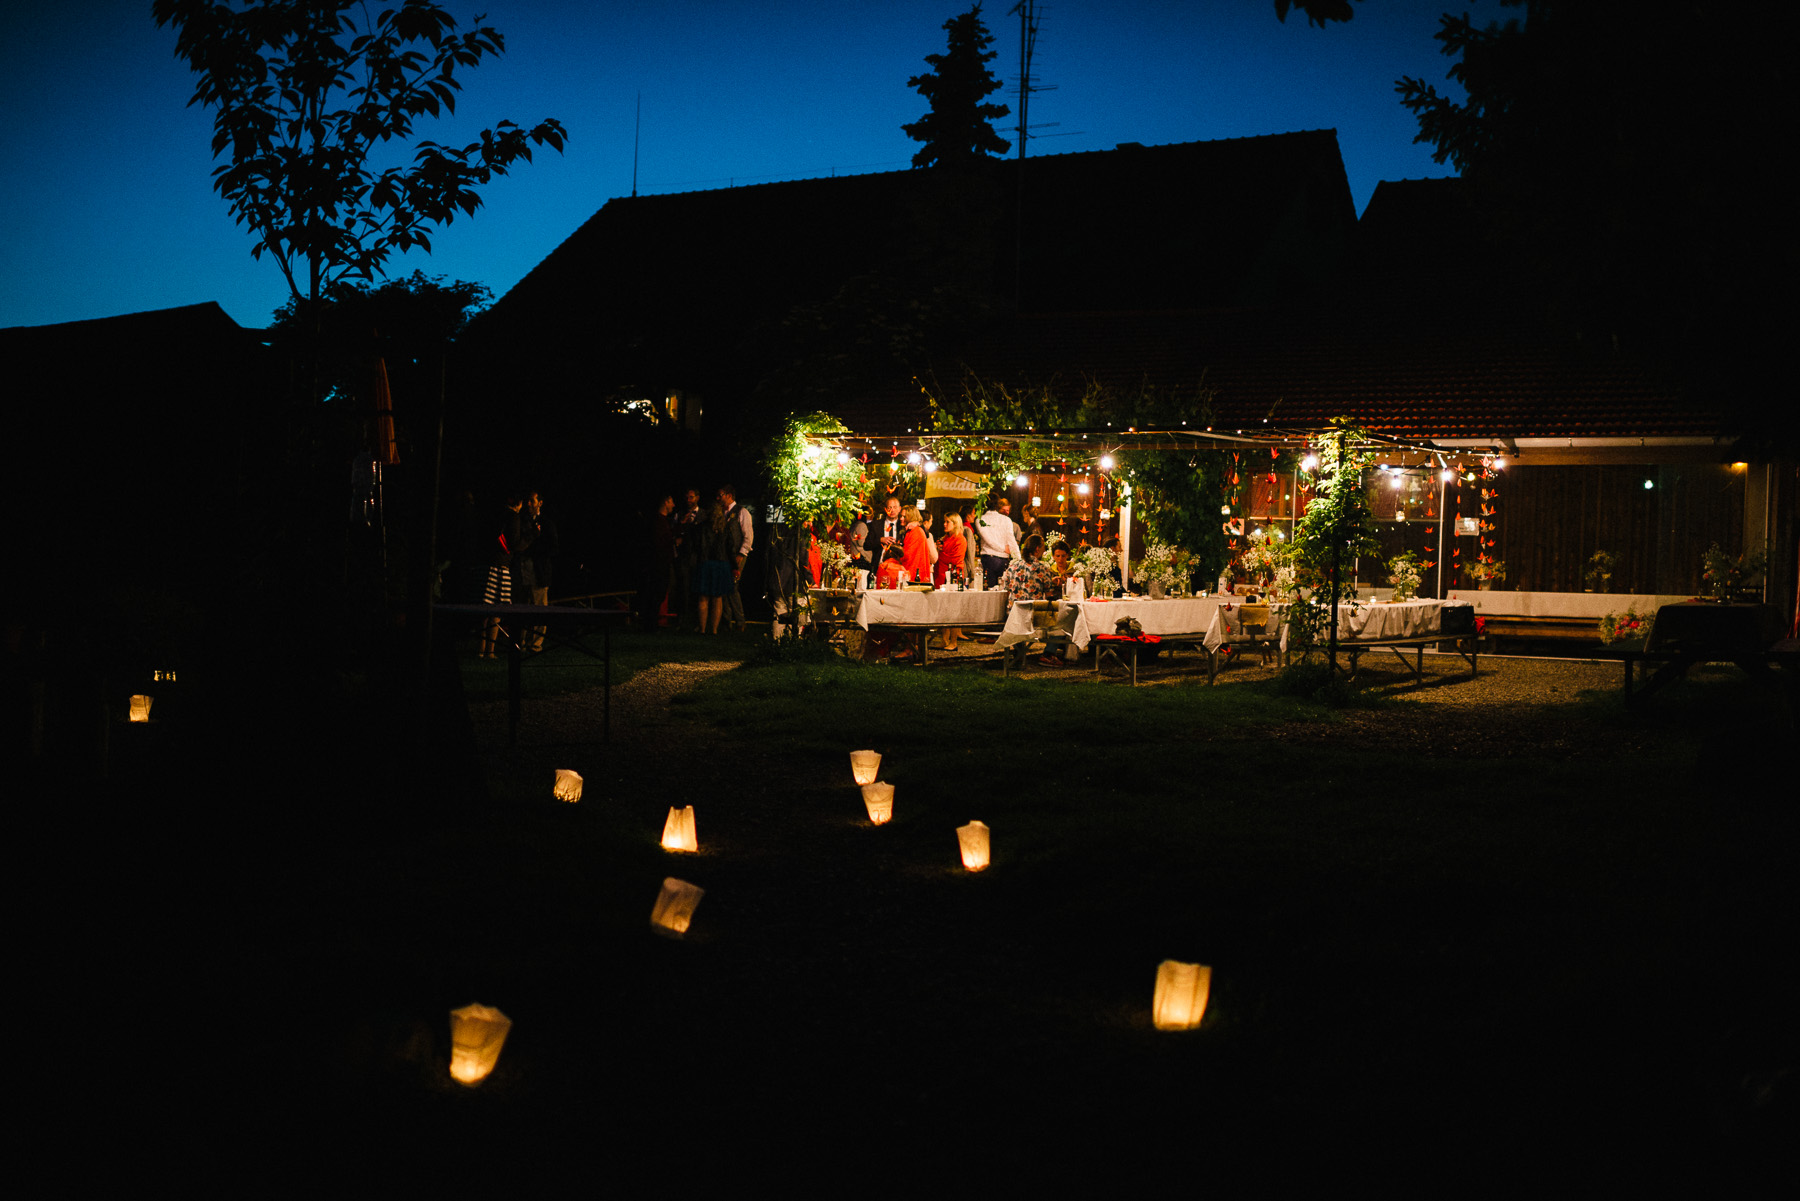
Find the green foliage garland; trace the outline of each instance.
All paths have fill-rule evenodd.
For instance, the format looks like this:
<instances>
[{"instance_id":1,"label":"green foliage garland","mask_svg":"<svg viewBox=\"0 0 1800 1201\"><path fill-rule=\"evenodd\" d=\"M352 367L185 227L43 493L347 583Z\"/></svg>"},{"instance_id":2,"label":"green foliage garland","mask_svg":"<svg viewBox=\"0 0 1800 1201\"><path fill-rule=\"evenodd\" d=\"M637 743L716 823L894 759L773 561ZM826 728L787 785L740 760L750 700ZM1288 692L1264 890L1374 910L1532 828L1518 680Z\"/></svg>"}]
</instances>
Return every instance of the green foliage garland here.
<instances>
[{"instance_id":1,"label":"green foliage garland","mask_svg":"<svg viewBox=\"0 0 1800 1201\"><path fill-rule=\"evenodd\" d=\"M980 463L1000 479L1069 459L1069 438L1060 432L1069 429L1204 429L1209 421L1211 392L1201 387L1190 394L1120 393L1089 381L1073 399L1050 385L1014 389L970 375L956 394L929 394L934 443L942 462L962 457ZM1118 463L1113 475L1131 502L1146 539L1191 548L1202 573L1217 573L1229 556L1219 512L1234 494L1232 453L1195 447L1191 449L1111 449ZM1094 442L1093 457L1109 449L1102 438Z\"/></svg>"},{"instance_id":2,"label":"green foliage garland","mask_svg":"<svg viewBox=\"0 0 1800 1201\"><path fill-rule=\"evenodd\" d=\"M846 432L843 422L823 412L790 418L782 435L770 446L764 462L780 503L790 522L810 522L821 519L847 525L855 520L874 482L868 468L853 456L841 462L839 453L812 439Z\"/></svg>"},{"instance_id":3,"label":"green foliage garland","mask_svg":"<svg viewBox=\"0 0 1800 1201\"><path fill-rule=\"evenodd\" d=\"M1317 452L1319 463L1313 483L1313 496L1295 527L1294 550L1302 584L1316 589L1327 588L1335 550L1341 579L1358 556L1373 556L1379 548L1362 479L1372 457L1362 430L1345 417L1332 419L1333 432L1323 438Z\"/></svg>"}]
</instances>

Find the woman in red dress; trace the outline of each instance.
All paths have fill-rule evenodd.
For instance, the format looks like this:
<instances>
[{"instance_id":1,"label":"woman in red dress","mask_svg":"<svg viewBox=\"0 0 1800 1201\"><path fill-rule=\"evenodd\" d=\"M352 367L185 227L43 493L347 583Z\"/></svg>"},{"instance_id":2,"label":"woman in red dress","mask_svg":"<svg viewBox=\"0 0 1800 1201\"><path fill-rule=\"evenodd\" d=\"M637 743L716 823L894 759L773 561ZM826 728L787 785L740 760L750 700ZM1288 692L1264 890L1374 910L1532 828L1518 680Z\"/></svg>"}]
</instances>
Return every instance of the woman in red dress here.
<instances>
[{"instance_id":1,"label":"woman in red dress","mask_svg":"<svg viewBox=\"0 0 1800 1201\"><path fill-rule=\"evenodd\" d=\"M940 587L944 586L951 571L960 576L964 568L966 544L959 515L952 511L945 515L944 535L939 551L934 582ZM946 651L955 651L964 636L960 628L946 628L943 632L943 644Z\"/></svg>"},{"instance_id":2,"label":"woman in red dress","mask_svg":"<svg viewBox=\"0 0 1800 1201\"><path fill-rule=\"evenodd\" d=\"M908 511L903 546L904 565L910 582L927 583L932 580L932 568L939 558L937 548L923 524L927 519L914 508Z\"/></svg>"}]
</instances>

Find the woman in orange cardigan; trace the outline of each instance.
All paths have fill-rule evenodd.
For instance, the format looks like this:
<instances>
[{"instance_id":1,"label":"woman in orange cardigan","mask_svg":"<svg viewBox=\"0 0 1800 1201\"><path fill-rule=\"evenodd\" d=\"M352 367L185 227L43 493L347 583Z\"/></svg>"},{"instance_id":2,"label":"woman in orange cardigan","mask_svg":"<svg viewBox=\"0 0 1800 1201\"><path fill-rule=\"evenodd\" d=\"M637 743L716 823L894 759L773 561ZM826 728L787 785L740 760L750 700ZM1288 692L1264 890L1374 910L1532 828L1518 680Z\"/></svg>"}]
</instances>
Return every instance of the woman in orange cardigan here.
<instances>
[{"instance_id":1,"label":"woman in orange cardigan","mask_svg":"<svg viewBox=\"0 0 1800 1201\"><path fill-rule=\"evenodd\" d=\"M903 553L904 563L910 582L929 583L932 579L932 569L939 559L938 548L923 524L929 520L915 509L910 509L905 519L905 533L903 541Z\"/></svg>"}]
</instances>

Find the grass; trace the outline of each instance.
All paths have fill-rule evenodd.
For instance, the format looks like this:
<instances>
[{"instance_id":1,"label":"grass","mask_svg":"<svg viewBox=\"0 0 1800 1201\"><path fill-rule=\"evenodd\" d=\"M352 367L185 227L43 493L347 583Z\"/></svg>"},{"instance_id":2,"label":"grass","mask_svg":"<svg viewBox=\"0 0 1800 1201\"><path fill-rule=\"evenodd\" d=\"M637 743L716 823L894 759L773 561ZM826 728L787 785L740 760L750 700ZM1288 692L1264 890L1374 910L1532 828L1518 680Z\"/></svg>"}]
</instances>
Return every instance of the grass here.
<instances>
[{"instance_id":1,"label":"grass","mask_svg":"<svg viewBox=\"0 0 1800 1201\"><path fill-rule=\"evenodd\" d=\"M600 749L581 806L548 802L546 753L489 748L484 757L497 806L435 813L377 841L344 827L303 855L260 855L253 840L188 883L207 928L176 940L208 969L180 995L219 1024L185 1139L200 1179L255 1185L303 1168L357 1171L402 1188L490 1178L527 1192L556 1175L599 1187L775 1181L791 1193L990 1191L1024 1181L1088 1188L1183 1180L1260 1196L1303 1181L1441 1195L1542 1178L1651 1191L1702 1182L1749 1193L1778 1173L1782 1123L1793 1115L1792 809L1749 786L1772 757L1755 753L1735 693L1698 687L1647 718L1624 714L1606 694L1538 706L1526 725L1626 731L1664 722L1655 753L1597 757L1386 748L1378 731L1439 720L1431 705L1391 701L1349 715L1249 685L1149 687L771 661L715 676L673 707L691 732L670 755L625 736ZM495 1077L472 1092L445 1082L447 1009L478 998L518 1022ZM1213 964L1214 995L1201 1031L1167 1036L1149 1028L1149 985L1165 956ZM644 928L651 898L666 873L709 889L687 941L663 943ZM871 744L897 790L894 822L870 828L849 778L847 750ZM615 681L664 652L709 660L732 641L617 635ZM546 697L592 685L592 670L546 656L525 666L527 693ZM953 827L978 816L994 829L994 867L976 876L957 867ZM673 858L655 844L668 805L696 804L702 853ZM504 668L472 665L470 696L503 696ZM1735 776L1711 757L1737 736Z\"/></svg>"}]
</instances>

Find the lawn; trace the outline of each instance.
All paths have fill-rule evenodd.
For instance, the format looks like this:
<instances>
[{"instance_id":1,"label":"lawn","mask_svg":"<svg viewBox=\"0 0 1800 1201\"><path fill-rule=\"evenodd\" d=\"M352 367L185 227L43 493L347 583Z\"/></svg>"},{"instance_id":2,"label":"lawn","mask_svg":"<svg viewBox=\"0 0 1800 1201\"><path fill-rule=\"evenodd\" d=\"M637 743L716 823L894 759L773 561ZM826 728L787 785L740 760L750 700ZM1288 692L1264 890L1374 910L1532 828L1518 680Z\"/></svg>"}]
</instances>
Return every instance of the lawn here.
<instances>
[{"instance_id":1,"label":"lawn","mask_svg":"<svg viewBox=\"0 0 1800 1201\"><path fill-rule=\"evenodd\" d=\"M759 660L749 640L616 636L614 737L598 738L592 669L552 655L526 665L527 714L516 749L504 742L503 667L463 660L487 803L405 807L405 821L343 822L279 848L248 838L183 894L208 925L173 939L200 976L178 988L182 1009L206 1013L210 1049L185 1070L180 1146L198 1175L255 1186L320 1168L402 1187L444 1177L534 1192L553 1177L628 1191L764 1181L794 1193L985 1191L1029 1183L1225 1185L1258 1196L1290 1183L1435 1195L1554 1180L1611 1191L1709 1183L1751 1193L1777 1179L1794 1115L1794 821L1790 797L1765 781L1781 729L1768 704L1726 673L1693 681L1641 716L1577 671L1546 699L1480 706L1426 700L1472 686L1440 678L1416 695L1374 670L1366 704L1334 710L1279 695L1264 675L1131 689L1113 681ZM447 1010L477 999L516 1022L495 1076L473 1091L447 1082ZM1212 964L1213 998L1198 1032L1158 1033L1150 1024L1151 984L1164 957ZM653 937L646 917L665 874L708 889L685 941ZM650 711L629 702L661 662L745 657ZM897 800L891 825L867 824L846 752L878 748ZM954 828L976 817L993 828L994 864L978 876L959 868ZM677 857L656 846L666 807L692 803L701 852ZM581 769L588 791L578 806L549 799L553 767Z\"/></svg>"}]
</instances>

